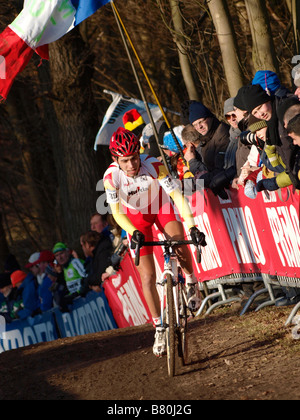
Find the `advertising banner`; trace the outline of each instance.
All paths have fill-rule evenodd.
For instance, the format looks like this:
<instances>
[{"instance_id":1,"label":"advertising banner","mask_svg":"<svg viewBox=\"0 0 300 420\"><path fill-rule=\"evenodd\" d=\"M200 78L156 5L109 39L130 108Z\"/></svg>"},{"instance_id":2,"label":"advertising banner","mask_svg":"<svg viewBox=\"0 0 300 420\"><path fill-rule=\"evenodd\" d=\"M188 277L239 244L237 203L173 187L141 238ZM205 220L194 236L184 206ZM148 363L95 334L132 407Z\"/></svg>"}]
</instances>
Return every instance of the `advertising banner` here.
<instances>
[{"instance_id":1,"label":"advertising banner","mask_svg":"<svg viewBox=\"0 0 300 420\"><path fill-rule=\"evenodd\" d=\"M151 316L143 295L139 274L129 253L126 254L121 264L121 268L116 275L110 277L104 284L104 289L115 320L119 328L125 327L141 325L152 321Z\"/></svg>"},{"instance_id":2,"label":"advertising banner","mask_svg":"<svg viewBox=\"0 0 300 420\"><path fill-rule=\"evenodd\" d=\"M62 338L69 337L73 337L101 331L105 331L113 329L117 327L110 309L104 292L102 291L101 293L89 292L85 298L76 299L73 304L70 312L61 313L57 308L55 311L55 315L60 337Z\"/></svg>"},{"instance_id":3,"label":"advertising banner","mask_svg":"<svg viewBox=\"0 0 300 420\"><path fill-rule=\"evenodd\" d=\"M16 320L9 324L2 325L2 330L0 336L0 353L9 350L15 349L26 346L39 343L52 341L58 338L55 323L54 314L50 311L40 315L36 316L33 318L30 317L25 320L21 321Z\"/></svg>"}]
</instances>

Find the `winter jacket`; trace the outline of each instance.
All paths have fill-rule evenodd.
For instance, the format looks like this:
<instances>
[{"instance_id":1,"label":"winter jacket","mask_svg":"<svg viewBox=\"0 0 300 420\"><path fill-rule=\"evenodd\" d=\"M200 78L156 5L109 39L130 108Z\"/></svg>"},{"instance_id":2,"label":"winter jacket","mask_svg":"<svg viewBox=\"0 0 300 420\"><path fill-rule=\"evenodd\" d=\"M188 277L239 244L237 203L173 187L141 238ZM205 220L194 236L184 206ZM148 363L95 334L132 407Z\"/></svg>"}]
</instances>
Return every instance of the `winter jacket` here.
<instances>
[{"instance_id":1,"label":"winter jacket","mask_svg":"<svg viewBox=\"0 0 300 420\"><path fill-rule=\"evenodd\" d=\"M52 293L50 290L52 283L51 279L46 275L43 278L42 282L38 287L38 291L40 302L40 308L42 312L43 312L47 311L53 307L53 298Z\"/></svg>"},{"instance_id":2,"label":"winter jacket","mask_svg":"<svg viewBox=\"0 0 300 420\"><path fill-rule=\"evenodd\" d=\"M15 317L23 320L30 316L33 316L40 311L39 310L40 303L37 289L36 280L33 274L29 273L22 283L20 287L18 288L16 301L23 303L20 305L15 305L14 310L14 315Z\"/></svg>"},{"instance_id":3,"label":"winter jacket","mask_svg":"<svg viewBox=\"0 0 300 420\"><path fill-rule=\"evenodd\" d=\"M98 243L93 251L93 256L90 262L89 267L89 274L84 280L84 285L82 289L81 294L84 290L89 290L89 285L100 285L102 281L101 278L102 275L105 271L108 266L111 265L111 256L113 252L113 248L111 240L108 237L102 236Z\"/></svg>"}]
</instances>

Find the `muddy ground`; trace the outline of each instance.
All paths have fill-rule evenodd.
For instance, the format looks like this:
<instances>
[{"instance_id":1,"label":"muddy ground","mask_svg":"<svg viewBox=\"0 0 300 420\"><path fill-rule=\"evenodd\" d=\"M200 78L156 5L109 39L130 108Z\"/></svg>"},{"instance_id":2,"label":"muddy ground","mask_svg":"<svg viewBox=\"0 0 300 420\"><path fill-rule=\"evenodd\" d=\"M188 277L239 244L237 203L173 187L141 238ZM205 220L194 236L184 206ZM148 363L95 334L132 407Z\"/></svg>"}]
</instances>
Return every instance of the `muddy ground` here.
<instances>
[{"instance_id":1,"label":"muddy ground","mask_svg":"<svg viewBox=\"0 0 300 420\"><path fill-rule=\"evenodd\" d=\"M0 354L0 400L107 400L111 401L170 400L174 401L221 400L298 400L300 396L300 340L295 339L298 327L293 326L285 327L284 324L291 309L266 308L258 312L249 312L241 318L236 307L233 306L217 310L207 317L201 317L190 322L189 348L191 357L189 365L179 369L176 377L168 378L165 358L156 358L152 353L153 327L149 325L116 330L45 343Z\"/></svg>"}]
</instances>

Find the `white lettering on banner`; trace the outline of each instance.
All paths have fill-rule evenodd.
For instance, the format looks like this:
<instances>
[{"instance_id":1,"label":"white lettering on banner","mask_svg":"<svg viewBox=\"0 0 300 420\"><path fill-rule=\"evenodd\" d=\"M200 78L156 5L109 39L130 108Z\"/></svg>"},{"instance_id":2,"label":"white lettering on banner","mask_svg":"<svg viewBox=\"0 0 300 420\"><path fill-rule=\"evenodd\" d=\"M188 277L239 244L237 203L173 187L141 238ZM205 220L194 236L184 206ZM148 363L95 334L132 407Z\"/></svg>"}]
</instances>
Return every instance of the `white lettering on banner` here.
<instances>
[{"instance_id":1,"label":"white lettering on banner","mask_svg":"<svg viewBox=\"0 0 300 420\"><path fill-rule=\"evenodd\" d=\"M52 322L45 322L33 326L33 328L28 326L24 328L23 333L19 330L15 330L3 332L2 337L2 345L0 348L0 353L8 350L15 349L33 344L40 343L38 342L52 341L55 339Z\"/></svg>"},{"instance_id":2,"label":"white lettering on banner","mask_svg":"<svg viewBox=\"0 0 300 420\"><path fill-rule=\"evenodd\" d=\"M16 349L20 347L24 347L24 341L20 330L13 330L11 331L3 332L2 337L4 338L1 340L5 352L12 349Z\"/></svg>"},{"instance_id":3,"label":"white lettering on banner","mask_svg":"<svg viewBox=\"0 0 300 420\"><path fill-rule=\"evenodd\" d=\"M98 297L96 301L92 301L72 311L73 321L70 314L66 313L62 314L62 317L64 325L65 333L67 337L73 337L77 335L83 335L107 330L114 329L114 326L105 308L105 304L102 298Z\"/></svg>"},{"instance_id":4,"label":"white lettering on banner","mask_svg":"<svg viewBox=\"0 0 300 420\"><path fill-rule=\"evenodd\" d=\"M148 319L148 315L146 309L141 301L140 297L137 292L133 279L130 275L128 281L118 290L117 295L123 307L123 313L126 320L129 323L131 316L132 321L135 326L144 324Z\"/></svg>"},{"instance_id":5,"label":"white lettering on banner","mask_svg":"<svg viewBox=\"0 0 300 420\"><path fill-rule=\"evenodd\" d=\"M245 208L234 208L222 209L223 215L238 263L258 263L265 264L266 260L263 251L257 232L250 208L246 206Z\"/></svg>"},{"instance_id":6,"label":"white lettering on banner","mask_svg":"<svg viewBox=\"0 0 300 420\"><path fill-rule=\"evenodd\" d=\"M207 246L202 249L202 256L201 265L203 270L206 271L214 269L218 267L222 267L222 262L216 245L210 223L207 213L203 213L203 215L196 216L195 219L198 228L205 234L206 238ZM192 247L193 251L193 257L195 261L195 266L200 274L199 264L196 263L196 252L195 247Z\"/></svg>"},{"instance_id":7,"label":"white lettering on banner","mask_svg":"<svg viewBox=\"0 0 300 420\"><path fill-rule=\"evenodd\" d=\"M268 195L264 193L262 194L262 198L264 202L264 203L268 203L277 202L277 196L275 192L276 191L268 191Z\"/></svg>"},{"instance_id":8,"label":"white lettering on banner","mask_svg":"<svg viewBox=\"0 0 300 420\"><path fill-rule=\"evenodd\" d=\"M287 206L266 208L270 225L275 243L282 265L290 267L300 267L300 241L299 218L295 208L292 204L289 209Z\"/></svg>"}]
</instances>

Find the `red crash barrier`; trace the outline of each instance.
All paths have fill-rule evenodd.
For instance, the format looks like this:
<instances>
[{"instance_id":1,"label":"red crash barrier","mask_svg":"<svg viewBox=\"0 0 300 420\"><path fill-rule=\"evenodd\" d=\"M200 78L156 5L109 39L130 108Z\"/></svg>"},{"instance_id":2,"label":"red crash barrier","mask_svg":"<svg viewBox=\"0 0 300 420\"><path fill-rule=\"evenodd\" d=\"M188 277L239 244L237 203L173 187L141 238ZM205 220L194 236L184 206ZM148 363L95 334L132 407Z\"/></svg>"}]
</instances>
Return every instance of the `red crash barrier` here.
<instances>
[{"instance_id":1,"label":"red crash barrier","mask_svg":"<svg viewBox=\"0 0 300 420\"><path fill-rule=\"evenodd\" d=\"M299 196L298 191L294 192L292 187L287 187L274 192L260 192L254 200L245 196L242 188L238 191L231 188L228 192L229 200L223 200L216 196L209 190L199 191L189 198L199 229L206 234L207 245L203 250L201 265L196 263L196 249L191 244L195 273L201 282L215 279L237 273L261 273L300 278L300 240L299 217ZM151 317L143 297L139 275L128 253L121 264L121 271L105 283L105 292L118 326L138 325L150 321ZM154 247L154 254L158 275L160 275L163 267L163 249L159 247ZM154 237L162 240L162 235L154 225Z\"/></svg>"}]
</instances>

